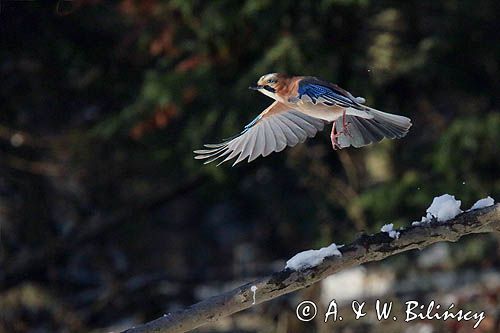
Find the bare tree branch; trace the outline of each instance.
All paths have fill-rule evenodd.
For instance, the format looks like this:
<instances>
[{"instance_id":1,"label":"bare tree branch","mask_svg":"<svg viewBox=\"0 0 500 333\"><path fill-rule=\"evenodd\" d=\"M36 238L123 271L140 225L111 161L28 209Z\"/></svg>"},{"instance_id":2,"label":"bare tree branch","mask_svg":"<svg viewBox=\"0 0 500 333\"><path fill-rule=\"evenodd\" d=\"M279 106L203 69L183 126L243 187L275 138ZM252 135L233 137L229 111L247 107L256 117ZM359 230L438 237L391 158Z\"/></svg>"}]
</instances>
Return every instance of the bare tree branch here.
<instances>
[{"instance_id":1,"label":"bare tree branch","mask_svg":"<svg viewBox=\"0 0 500 333\"><path fill-rule=\"evenodd\" d=\"M340 248L342 256L334 256L325 258L323 262L317 266L298 271L286 269L268 276L246 284L226 293L212 297L193 305L186 309L169 314L148 323L126 330L121 333L144 333L148 332L163 333L175 333L187 331L250 307L254 304L254 294L252 290L252 286L256 287L255 304L265 302L280 296L306 287L323 279L332 274L347 268L373 261L377 261L402 252L414 249L422 249L434 243L444 241L455 242L463 236L469 234L496 232L500 232L500 203L490 207L463 213L453 219L446 222L437 222L422 226L412 226L400 231L400 236L397 240L390 238L387 233L379 233L372 235L363 235L352 243Z\"/></svg>"}]
</instances>

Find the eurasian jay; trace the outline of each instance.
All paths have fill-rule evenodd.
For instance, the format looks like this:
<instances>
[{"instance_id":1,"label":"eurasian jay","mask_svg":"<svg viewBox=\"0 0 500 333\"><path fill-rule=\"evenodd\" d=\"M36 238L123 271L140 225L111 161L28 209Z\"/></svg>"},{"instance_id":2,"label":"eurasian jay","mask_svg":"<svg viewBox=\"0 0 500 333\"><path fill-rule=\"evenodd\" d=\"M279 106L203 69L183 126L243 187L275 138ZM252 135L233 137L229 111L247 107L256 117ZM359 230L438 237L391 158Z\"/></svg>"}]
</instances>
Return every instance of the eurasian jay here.
<instances>
[{"instance_id":1,"label":"eurasian jay","mask_svg":"<svg viewBox=\"0 0 500 333\"><path fill-rule=\"evenodd\" d=\"M407 133L412 124L410 119L403 116L386 113L363 105L365 101L362 97L355 97L350 93L336 85L312 76L290 76L279 73L273 73L262 76L258 81L257 85L249 87L271 97L275 101L244 128L242 132L237 135L218 144L205 144L206 149L194 151L196 159L207 159L205 164L224 158L219 164L237 157L233 166L248 158L249 163L261 155L265 157L273 152L280 152L287 146L294 146L305 141L309 137L314 137L318 131L322 131L326 123L332 123L331 140L333 149L340 149L351 146L360 147L388 138L392 139L404 137Z\"/></svg>"}]
</instances>

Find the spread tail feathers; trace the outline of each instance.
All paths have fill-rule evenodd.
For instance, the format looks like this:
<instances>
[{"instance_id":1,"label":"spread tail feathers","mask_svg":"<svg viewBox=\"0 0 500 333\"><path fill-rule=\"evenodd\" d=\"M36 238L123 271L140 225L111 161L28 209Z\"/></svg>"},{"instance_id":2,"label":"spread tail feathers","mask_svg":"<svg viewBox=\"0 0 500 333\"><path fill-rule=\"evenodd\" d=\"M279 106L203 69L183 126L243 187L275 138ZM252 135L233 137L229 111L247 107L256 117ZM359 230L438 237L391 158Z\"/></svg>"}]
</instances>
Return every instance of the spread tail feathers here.
<instances>
[{"instance_id":1,"label":"spread tail feathers","mask_svg":"<svg viewBox=\"0 0 500 333\"><path fill-rule=\"evenodd\" d=\"M404 137L407 133L412 124L410 119L403 116L387 113L367 107L366 112L374 117L370 118L360 117L354 115L346 114L347 132L349 133L342 132L342 118L338 118L334 124L338 133L342 133L337 139L337 143L340 148L344 148L349 146L358 147L364 146L372 143L381 141L384 137L392 139Z\"/></svg>"}]
</instances>

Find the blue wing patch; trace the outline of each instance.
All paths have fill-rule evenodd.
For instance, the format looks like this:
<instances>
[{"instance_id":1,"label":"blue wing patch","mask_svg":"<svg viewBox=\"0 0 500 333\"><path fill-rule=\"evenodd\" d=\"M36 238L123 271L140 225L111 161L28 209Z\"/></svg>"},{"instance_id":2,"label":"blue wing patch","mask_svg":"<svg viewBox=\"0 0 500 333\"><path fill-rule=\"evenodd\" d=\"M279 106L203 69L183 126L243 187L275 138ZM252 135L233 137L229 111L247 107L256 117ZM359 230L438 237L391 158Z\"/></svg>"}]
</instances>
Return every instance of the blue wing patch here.
<instances>
[{"instance_id":1,"label":"blue wing patch","mask_svg":"<svg viewBox=\"0 0 500 333\"><path fill-rule=\"evenodd\" d=\"M260 114L252 120L249 124L245 125L244 129L246 130L255 125L262 117L262 115Z\"/></svg>"},{"instance_id":2,"label":"blue wing patch","mask_svg":"<svg viewBox=\"0 0 500 333\"><path fill-rule=\"evenodd\" d=\"M326 86L321 84L308 82L305 80L299 83L298 92L298 98L301 99L303 95L308 96L311 100L313 104L316 104L318 99L321 98L323 99L323 104L330 106L337 105L343 107L359 107L358 103L349 96L344 92L339 89L336 89L334 85L330 85Z\"/></svg>"}]
</instances>

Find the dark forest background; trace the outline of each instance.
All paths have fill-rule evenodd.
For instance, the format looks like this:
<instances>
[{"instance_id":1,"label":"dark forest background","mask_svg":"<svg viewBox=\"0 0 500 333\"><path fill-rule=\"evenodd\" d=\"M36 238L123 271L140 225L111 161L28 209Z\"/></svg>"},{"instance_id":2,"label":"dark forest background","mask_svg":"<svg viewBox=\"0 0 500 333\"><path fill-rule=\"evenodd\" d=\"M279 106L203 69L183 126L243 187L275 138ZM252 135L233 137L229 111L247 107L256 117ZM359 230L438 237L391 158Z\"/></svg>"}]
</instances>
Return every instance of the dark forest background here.
<instances>
[{"instance_id":1,"label":"dark forest background","mask_svg":"<svg viewBox=\"0 0 500 333\"><path fill-rule=\"evenodd\" d=\"M154 318L283 267L285 260L302 250L324 246L332 242L347 243L362 232L377 232L385 222L401 227L421 218L433 197L447 192L462 200L463 210L487 195L500 199L500 61L500 2L471 0L425 1L325 0L312 1L228 0L75 1L1 1L0 8L0 332L94 332L115 331ZM267 72L314 75L339 84L377 109L409 116L414 124L407 137L359 149L331 150L328 130L300 146L237 167L204 165L193 159L193 150L236 133L272 101L246 88ZM353 272L361 276L360 299L377 295L366 291L371 276L378 278L374 288L390 280L392 288L378 296L388 300L409 298L454 300L464 307L487 310L487 318L476 332L500 332L500 236L476 235L452 244L401 255ZM251 309L198 331L209 332L470 332L470 323L443 322L421 323L353 321L328 326L319 322L301 323L294 317L294 306L302 299L318 299L326 291L324 283Z\"/></svg>"}]
</instances>

